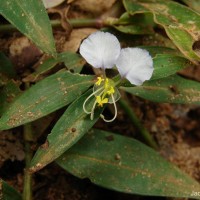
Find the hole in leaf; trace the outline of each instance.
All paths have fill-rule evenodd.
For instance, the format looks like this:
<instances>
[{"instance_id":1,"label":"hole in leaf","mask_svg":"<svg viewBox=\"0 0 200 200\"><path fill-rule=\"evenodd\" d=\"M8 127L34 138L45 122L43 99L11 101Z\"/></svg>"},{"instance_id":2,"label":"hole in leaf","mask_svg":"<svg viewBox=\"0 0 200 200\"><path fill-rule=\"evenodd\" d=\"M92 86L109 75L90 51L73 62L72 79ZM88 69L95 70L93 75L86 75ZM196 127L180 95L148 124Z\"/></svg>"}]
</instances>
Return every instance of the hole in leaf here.
<instances>
[{"instance_id":1,"label":"hole in leaf","mask_svg":"<svg viewBox=\"0 0 200 200\"><path fill-rule=\"evenodd\" d=\"M200 51L200 41L195 41L193 44L192 49L195 51Z\"/></svg>"}]
</instances>

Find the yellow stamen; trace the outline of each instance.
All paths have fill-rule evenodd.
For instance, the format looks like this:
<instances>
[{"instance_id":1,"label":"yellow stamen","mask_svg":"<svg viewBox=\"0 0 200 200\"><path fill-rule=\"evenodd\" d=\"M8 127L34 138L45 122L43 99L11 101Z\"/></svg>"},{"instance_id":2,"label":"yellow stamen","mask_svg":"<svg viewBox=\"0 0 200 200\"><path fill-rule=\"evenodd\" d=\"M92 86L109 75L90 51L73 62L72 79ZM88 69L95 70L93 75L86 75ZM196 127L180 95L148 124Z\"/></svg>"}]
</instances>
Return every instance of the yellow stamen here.
<instances>
[{"instance_id":1,"label":"yellow stamen","mask_svg":"<svg viewBox=\"0 0 200 200\"><path fill-rule=\"evenodd\" d=\"M105 104L108 103L108 98L101 98L101 96L97 96L96 99L96 100L98 104L98 106L102 107L104 103Z\"/></svg>"},{"instance_id":2,"label":"yellow stamen","mask_svg":"<svg viewBox=\"0 0 200 200\"><path fill-rule=\"evenodd\" d=\"M106 92L108 95L114 94L115 91L113 86L110 86L109 90Z\"/></svg>"},{"instance_id":3,"label":"yellow stamen","mask_svg":"<svg viewBox=\"0 0 200 200\"><path fill-rule=\"evenodd\" d=\"M101 77L97 77L97 80L95 84L99 86L100 84L101 86L101 83L105 80Z\"/></svg>"},{"instance_id":4,"label":"yellow stamen","mask_svg":"<svg viewBox=\"0 0 200 200\"><path fill-rule=\"evenodd\" d=\"M110 85L109 80L110 79L106 78L104 87L106 90L109 86Z\"/></svg>"}]
</instances>

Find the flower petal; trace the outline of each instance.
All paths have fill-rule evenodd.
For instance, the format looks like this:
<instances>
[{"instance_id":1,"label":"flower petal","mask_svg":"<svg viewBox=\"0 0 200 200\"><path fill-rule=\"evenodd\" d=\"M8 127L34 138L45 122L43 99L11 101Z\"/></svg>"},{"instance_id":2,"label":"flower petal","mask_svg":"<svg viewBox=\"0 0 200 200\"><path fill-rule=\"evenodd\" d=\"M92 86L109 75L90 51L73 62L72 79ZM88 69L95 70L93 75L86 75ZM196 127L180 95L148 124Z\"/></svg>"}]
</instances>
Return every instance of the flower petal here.
<instances>
[{"instance_id":1,"label":"flower petal","mask_svg":"<svg viewBox=\"0 0 200 200\"><path fill-rule=\"evenodd\" d=\"M92 34L87 38L83 41L80 47L80 53L85 59L89 64L96 68L111 68L114 66L117 59L120 53L121 47L120 49L120 44L118 40L114 35L110 33L106 33L98 31Z\"/></svg>"},{"instance_id":2,"label":"flower petal","mask_svg":"<svg viewBox=\"0 0 200 200\"><path fill-rule=\"evenodd\" d=\"M153 66L153 61L151 56L150 56L148 51L138 48L124 48L123 50L122 48L120 55L117 60L116 63L116 65L118 69L121 76L127 78L132 84L137 85L141 85L145 80L149 80L151 77L154 69Z\"/></svg>"}]
</instances>

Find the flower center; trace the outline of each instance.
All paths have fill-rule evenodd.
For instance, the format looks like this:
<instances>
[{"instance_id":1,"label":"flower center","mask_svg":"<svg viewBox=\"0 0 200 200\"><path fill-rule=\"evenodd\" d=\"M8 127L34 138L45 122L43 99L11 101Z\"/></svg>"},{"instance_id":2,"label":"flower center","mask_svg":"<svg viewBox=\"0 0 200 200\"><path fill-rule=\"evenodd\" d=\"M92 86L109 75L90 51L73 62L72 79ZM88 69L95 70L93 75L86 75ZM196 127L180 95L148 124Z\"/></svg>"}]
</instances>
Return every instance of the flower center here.
<instances>
[{"instance_id":1,"label":"flower center","mask_svg":"<svg viewBox=\"0 0 200 200\"><path fill-rule=\"evenodd\" d=\"M107 78L97 77L97 80L94 86L93 91L95 93L97 103L99 104L97 105L103 107L103 104L109 103L113 100L111 100L111 95L115 93L115 90L114 81L111 81L113 80ZM102 88L102 92L101 89L100 91L96 93L95 92L99 90L101 88Z\"/></svg>"},{"instance_id":2,"label":"flower center","mask_svg":"<svg viewBox=\"0 0 200 200\"><path fill-rule=\"evenodd\" d=\"M97 77L97 80L93 88L93 92L85 101L83 105L83 111L84 109L85 113L90 114L91 121L92 120L94 115L94 111L96 107L96 105L103 108L104 104L111 103L109 104L114 104L115 112L113 119L107 121L103 115L100 115L100 116L104 121L109 122L113 121L116 118L117 114L116 101L119 100L120 96L120 94L118 90L115 86L115 82L111 79L102 77ZM85 107L86 102L93 96L95 96L95 101L94 103L91 111L87 111Z\"/></svg>"}]
</instances>

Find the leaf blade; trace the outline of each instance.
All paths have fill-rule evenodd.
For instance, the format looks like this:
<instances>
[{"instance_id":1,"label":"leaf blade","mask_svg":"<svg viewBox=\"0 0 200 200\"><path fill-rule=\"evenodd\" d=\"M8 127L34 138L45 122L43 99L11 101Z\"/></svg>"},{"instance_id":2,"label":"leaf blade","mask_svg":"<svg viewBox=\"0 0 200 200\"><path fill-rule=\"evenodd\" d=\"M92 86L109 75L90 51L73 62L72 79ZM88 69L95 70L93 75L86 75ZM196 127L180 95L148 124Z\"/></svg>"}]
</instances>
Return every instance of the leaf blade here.
<instances>
[{"instance_id":1,"label":"leaf blade","mask_svg":"<svg viewBox=\"0 0 200 200\"><path fill-rule=\"evenodd\" d=\"M170 1L155 0L157 1L151 0L141 0L137 1L129 0L123 0L125 8L129 14L133 15L137 13L153 13L155 22L163 27L169 37L184 55L194 63L198 63L200 56L198 50L194 48L195 43L199 41L199 37L200 21L200 15L187 7L175 2L168 0Z\"/></svg>"},{"instance_id":2,"label":"leaf blade","mask_svg":"<svg viewBox=\"0 0 200 200\"><path fill-rule=\"evenodd\" d=\"M185 58L181 56L174 55L173 50L171 53L170 49L165 48L161 47L157 49L160 51L169 51L168 54L160 54L156 53L157 51L153 48L158 48L156 47L151 47L147 48L145 47L141 47L141 48L149 50L150 55L154 56L153 57L153 65L154 69L153 74L150 80L151 81L160 79L165 78L171 76L175 74L179 71L183 69L192 65L192 63L188 60ZM123 80L122 86L129 87L133 87L133 85L126 80L124 82ZM150 81L145 81L148 82Z\"/></svg>"},{"instance_id":3,"label":"leaf blade","mask_svg":"<svg viewBox=\"0 0 200 200\"><path fill-rule=\"evenodd\" d=\"M54 56L56 55L55 45L52 33L52 30L48 16L43 4L42 1L28 0L30 1L22 0L6 0L8 1L1 0L0 3L0 13L12 24L36 44L39 48L45 52Z\"/></svg>"},{"instance_id":4,"label":"leaf blade","mask_svg":"<svg viewBox=\"0 0 200 200\"><path fill-rule=\"evenodd\" d=\"M74 175L80 178L89 178L93 183L110 189L133 194L160 196L183 197L191 197L192 191L200 189L200 185L195 181L170 163L165 160L156 152L150 148L136 140L132 139L109 132L93 129L90 133L86 135L74 146L57 160L57 163L63 168ZM113 138L112 142L105 138Z\"/></svg>"},{"instance_id":5,"label":"leaf blade","mask_svg":"<svg viewBox=\"0 0 200 200\"><path fill-rule=\"evenodd\" d=\"M6 182L1 179L0 180L0 198L3 200L22 200L22 196L12 187L7 184Z\"/></svg>"},{"instance_id":6,"label":"leaf blade","mask_svg":"<svg viewBox=\"0 0 200 200\"><path fill-rule=\"evenodd\" d=\"M62 52L64 53L59 53L56 58L49 58L44 61L43 62L43 63L36 68L35 72L34 72L23 79L25 82L28 81L33 81L37 80L38 77L43 74L49 71L49 70L54 68L58 63L63 62L64 62L68 70L72 70L74 74L75 73L80 73L85 62L81 56L75 53L69 52Z\"/></svg>"},{"instance_id":7,"label":"leaf blade","mask_svg":"<svg viewBox=\"0 0 200 200\"><path fill-rule=\"evenodd\" d=\"M73 145L92 127L99 117L99 113L103 110L101 109L96 112L95 111L94 119L90 121L90 116L83 111L83 104L87 97L91 94L91 89L90 91L86 93L69 106L65 112L58 121L47 138L48 147L44 149L45 148L39 148L33 158L31 162L30 170L31 172L35 172L39 170L57 158L67 150ZM88 101L88 106L91 110L94 103L94 99Z\"/></svg>"},{"instance_id":8,"label":"leaf blade","mask_svg":"<svg viewBox=\"0 0 200 200\"><path fill-rule=\"evenodd\" d=\"M195 104L199 105L200 103L200 83L196 82L197 81L188 80L177 75L173 75L166 78L151 81L145 82L142 86L132 87L127 88L123 87L121 89L125 90L125 91L137 96L142 97L142 98L156 102L169 103L190 104Z\"/></svg>"},{"instance_id":9,"label":"leaf blade","mask_svg":"<svg viewBox=\"0 0 200 200\"><path fill-rule=\"evenodd\" d=\"M66 71L61 71L46 78L36 84L30 88L17 98L10 106L6 111L0 120L0 129L5 130L11 128L33 121L59 109L66 105L70 103L77 98L77 95L81 95L81 93L85 91L92 85L94 76L75 74L73 74Z\"/></svg>"}]
</instances>

